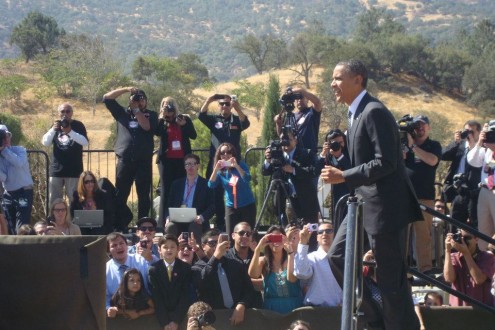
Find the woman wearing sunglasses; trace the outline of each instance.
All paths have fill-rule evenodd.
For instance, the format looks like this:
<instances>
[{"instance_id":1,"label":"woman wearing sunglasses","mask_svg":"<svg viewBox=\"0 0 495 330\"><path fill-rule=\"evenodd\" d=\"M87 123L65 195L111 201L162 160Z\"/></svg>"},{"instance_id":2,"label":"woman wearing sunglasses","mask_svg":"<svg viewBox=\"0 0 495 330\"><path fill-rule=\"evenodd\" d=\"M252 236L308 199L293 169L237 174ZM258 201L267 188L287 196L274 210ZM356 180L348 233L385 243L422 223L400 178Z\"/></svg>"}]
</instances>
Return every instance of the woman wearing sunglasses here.
<instances>
[{"instance_id":1,"label":"woman wearing sunglasses","mask_svg":"<svg viewBox=\"0 0 495 330\"><path fill-rule=\"evenodd\" d=\"M222 143L217 149L214 159L214 168L208 183L209 188L214 188L221 184L225 191L225 213L226 231L230 236L235 225L242 221L248 222L253 229L256 216L256 208L254 196L250 186L251 176L247 164L239 159L235 147L229 143Z\"/></svg>"},{"instance_id":2,"label":"woman wearing sunglasses","mask_svg":"<svg viewBox=\"0 0 495 330\"><path fill-rule=\"evenodd\" d=\"M94 230L83 228L83 234L107 234L113 231L113 211L111 197L107 192L99 188L95 175L90 171L85 171L80 174L76 191L74 192L72 201L70 207L70 213L73 218L74 214L74 210L104 210L104 222L103 227L94 229Z\"/></svg>"}]
</instances>

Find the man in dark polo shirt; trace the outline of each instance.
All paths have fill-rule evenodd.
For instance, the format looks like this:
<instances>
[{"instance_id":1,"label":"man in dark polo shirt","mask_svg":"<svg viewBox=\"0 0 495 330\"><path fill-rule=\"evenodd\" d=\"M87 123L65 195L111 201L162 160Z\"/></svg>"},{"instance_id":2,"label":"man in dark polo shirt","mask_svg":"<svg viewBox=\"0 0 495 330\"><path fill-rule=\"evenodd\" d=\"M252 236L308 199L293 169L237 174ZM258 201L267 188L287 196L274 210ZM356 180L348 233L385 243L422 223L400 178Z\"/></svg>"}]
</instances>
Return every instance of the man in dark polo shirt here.
<instances>
[{"instance_id":1,"label":"man in dark polo shirt","mask_svg":"<svg viewBox=\"0 0 495 330\"><path fill-rule=\"evenodd\" d=\"M150 189L152 181L152 160L154 145L153 137L158 123L157 113L147 109L147 97L143 91L134 87L124 87L106 93L103 97L104 103L117 122L117 136L115 144L115 152L117 157L115 206L116 212L116 218L115 229L121 231L126 231L129 223L132 219L132 214L127 206L127 199L130 193L132 183L135 181L138 199L138 219L148 216L151 204L150 195ZM128 107L124 108L115 99L126 93L130 93Z\"/></svg>"},{"instance_id":2,"label":"man in dark polo shirt","mask_svg":"<svg viewBox=\"0 0 495 330\"><path fill-rule=\"evenodd\" d=\"M216 150L221 143L227 142L233 144L237 151L237 155L242 155L240 144L241 132L249 127L250 123L247 117L243 112L238 100L233 100L229 95L219 94L214 94L209 97L202 106L198 117L201 122L208 127L211 133L211 142L209 156L209 161L206 174L207 179L211 176L213 165L213 160ZM215 195L217 227L223 230L225 224L224 217L225 209L223 193L223 188L219 185L216 189ZM218 101L218 105L220 113L213 115L208 113L209 106L213 101ZM232 108L236 111L237 115L232 114Z\"/></svg>"},{"instance_id":3,"label":"man in dark polo shirt","mask_svg":"<svg viewBox=\"0 0 495 330\"><path fill-rule=\"evenodd\" d=\"M405 151L405 162L408 174L420 203L432 208L434 207L435 191L435 175L442 153L442 148L439 142L430 139L429 136L431 129L428 117L420 115L414 118L415 131L414 138L408 133L408 145ZM431 239L432 215L423 212L424 221L417 221L412 224L415 241L415 256L418 270L422 272L429 272L432 268L432 246Z\"/></svg>"}]
</instances>

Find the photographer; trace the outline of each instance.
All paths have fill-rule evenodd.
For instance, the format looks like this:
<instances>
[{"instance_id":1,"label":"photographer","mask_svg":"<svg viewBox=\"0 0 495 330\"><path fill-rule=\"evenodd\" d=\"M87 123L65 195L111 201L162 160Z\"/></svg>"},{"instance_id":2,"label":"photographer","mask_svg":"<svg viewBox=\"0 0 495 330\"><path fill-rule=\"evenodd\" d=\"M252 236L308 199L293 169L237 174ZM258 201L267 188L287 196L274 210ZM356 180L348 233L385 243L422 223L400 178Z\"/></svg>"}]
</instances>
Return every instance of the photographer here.
<instances>
[{"instance_id":1,"label":"photographer","mask_svg":"<svg viewBox=\"0 0 495 330\"><path fill-rule=\"evenodd\" d=\"M132 214L127 205L127 201L133 182L135 181L138 200L138 219L148 216L151 204L150 195L152 180L152 161L154 145L153 137L158 123L157 114L153 111L147 109L147 98L144 91L133 87L124 87L106 93L103 97L104 104L117 122L117 136L115 144L115 151L117 158L115 208L115 229L122 231L127 231L127 227L132 218ZM126 93L130 93L127 109L120 105L115 99Z\"/></svg>"},{"instance_id":2,"label":"photographer","mask_svg":"<svg viewBox=\"0 0 495 330\"><path fill-rule=\"evenodd\" d=\"M65 185L65 194L71 203L72 202L73 194L76 190L79 177L83 170L83 161L82 156L83 146L88 146L88 141L86 129L83 123L72 118L73 114L73 107L68 103L63 103L58 108L59 119L55 120L52 126L42 138L42 144L46 147L53 145L49 177L49 204L51 205L55 199L63 198L63 189Z\"/></svg>"},{"instance_id":3,"label":"photographer","mask_svg":"<svg viewBox=\"0 0 495 330\"><path fill-rule=\"evenodd\" d=\"M166 97L162 99L161 104L158 125L155 135L160 137L160 146L158 151L157 162L160 174L161 193L160 196L160 214L163 218L159 219L160 224L168 215L168 199L172 182L176 179L185 177L186 173L183 160L185 156L191 153L191 139L196 139L197 134L193 124L189 117L179 113L179 109L176 101L170 97Z\"/></svg>"},{"instance_id":4,"label":"photographer","mask_svg":"<svg viewBox=\"0 0 495 330\"><path fill-rule=\"evenodd\" d=\"M481 178L481 166L476 167L470 165L467 161L467 153L475 147L480 135L481 125L478 121L470 120L464 124L464 130L455 132L454 141L442 150L442 160L452 161L444 182L444 197L446 201L452 203L452 217L457 220L469 224L477 229L478 220L477 215L477 207L479 191L479 185Z\"/></svg>"},{"instance_id":5,"label":"photographer","mask_svg":"<svg viewBox=\"0 0 495 330\"><path fill-rule=\"evenodd\" d=\"M333 129L327 133L322 151L319 156L317 166L318 172L327 165L331 165L341 170L346 170L351 168L351 164L345 142L346 136L340 129ZM337 203L341 197L349 193L349 189L345 183L340 183L338 184L332 184L331 189L332 202L331 206L332 210L332 214L334 214Z\"/></svg>"},{"instance_id":6,"label":"photographer","mask_svg":"<svg viewBox=\"0 0 495 330\"><path fill-rule=\"evenodd\" d=\"M240 144L241 134L243 130L249 128L250 124L248 117L244 114L240 105L236 97L223 94L212 94L205 102L201 108L198 118L210 131L211 135L211 141L209 155L209 161L206 173L206 177L210 177L215 165L214 156L221 143L231 143L237 151L239 156L242 155ZM215 191L215 203L216 223L218 228L224 229L225 225L225 216L223 198L224 192L220 184ZM218 101L219 114L208 114L210 103ZM232 114L232 109L234 109L237 115Z\"/></svg>"},{"instance_id":7,"label":"photographer","mask_svg":"<svg viewBox=\"0 0 495 330\"><path fill-rule=\"evenodd\" d=\"M319 98L307 90L300 88L293 88L289 87L281 98L281 103L284 103L285 116L287 116L287 112L291 112L294 107L294 102L297 109L294 113L295 121L294 133L298 136L298 140L302 147L306 149L309 149L316 154L318 145L318 135L319 131L322 107ZM278 135L282 134L282 129L284 125L282 114L279 114L274 117ZM308 99L312 104L312 106L308 106Z\"/></svg>"},{"instance_id":8,"label":"photographer","mask_svg":"<svg viewBox=\"0 0 495 330\"><path fill-rule=\"evenodd\" d=\"M292 130L284 128L283 132L280 136L280 140L275 148L268 147L265 151L265 160L262 171L263 176L272 175L272 178L281 178L285 183L286 189L289 196L283 196L283 194L279 194L281 200L277 201L279 203L281 213L276 215L278 219L284 219L283 226L288 224L285 213L285 199L289 197L297 218L303 218L306 223L317 223L319 210L316 188L312 181L317 175L315 165L315 158L313 154L310 150L304 149L298 144L298 140ZM284 151L279 156L275 151ZM276 158L271 157L277 154Z\"/></svg>"},{"instance_id":9,"label":"photographer","mask_svg":"<svg viewBox=\"0 0 495 330\"><path fill-rule=\"evenodd\" d=\"M2 182L4 191L3 193L2 206L8 225L8 232L14 236L18 229L25 224L30 224L30 220L33 201L33 180L30 171L29 163L26 148L19 146L12 146L11 143L12 134L5 125L0 125L0 181Z\"/></svg>"},{"instance_id":10,"label":"photographer","mask_svg":"<svg viewBox=\"0 0 495 330\"><path fill-rule=\"evenodd\" d=\"M467 153L467 161L469 165L482 168L481 173L481 178L479 184L481 188L479 194L477 207L478 223L478 230L482 233L491 237L495 232L495 187L494 182L495 160L495 120L491 120L489 123L485 124L479 136L478 143ZM481 240L478 245L483 252L487 249L487 242Z\"/></svg>"},{"instance_id":11,"label":"photographer","mask_svg":"<svg viewBox=\"0 0 495 330\"><path fill-rule=\"evenodd\" d=\"M490 306L493 306L493 297L490 292L491 286L491 280L495 272L495 256L479 249L477 244L479 239L474 237L466 231L462 230L455 234L449 233L445 240L445 245L446 249L445 254L444 270L443 274L446 282L451 283L453 288L477 300ZM469 306L469 304L451 294L449 302L451 306ZM458 251L453 253L452 248Z\"/></svg>"},{"instance_id":12,"label":"photographer","mask_svg":"<svg viewBox=\"0 0 495 330\"><path fill-rule=\"evenodd\" d=\"M407 133L408 141L405 156L405 161L407 172L419 201L431 208L434 208L435 190L435 177L436 171L441 155L441 146L439 142L431 140L429 136L431 129L428 117L420 115L414 118L413 124L415 125L414 134ZM424 272L429 272L432 268L432 257L431 252L432 241L431 237L432 217L429 213L423 211L423 217L426 221L417 221L412 224L414 234L415 256L417 266L419 271Z\"/></svg>"}]
</instances>

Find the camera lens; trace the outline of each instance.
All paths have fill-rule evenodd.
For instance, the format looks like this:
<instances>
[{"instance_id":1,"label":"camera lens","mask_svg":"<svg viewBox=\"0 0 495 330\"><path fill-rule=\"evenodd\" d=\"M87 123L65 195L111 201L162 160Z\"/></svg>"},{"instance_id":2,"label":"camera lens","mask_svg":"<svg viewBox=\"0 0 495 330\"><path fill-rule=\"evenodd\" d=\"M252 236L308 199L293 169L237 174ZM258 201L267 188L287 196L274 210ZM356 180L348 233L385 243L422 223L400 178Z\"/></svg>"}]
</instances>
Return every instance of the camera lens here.
<instances>
[{"instance_id":1,"label":"camera lens","mask_svg":"<svg viewBox=\"0 0 495 330\"><path fill-rule=\"evenodd\" d=\"M330 149L334 151L339 151L341 148L341 144L337 141L332 141L330 144Z\"/></svg>"}]
</instances>

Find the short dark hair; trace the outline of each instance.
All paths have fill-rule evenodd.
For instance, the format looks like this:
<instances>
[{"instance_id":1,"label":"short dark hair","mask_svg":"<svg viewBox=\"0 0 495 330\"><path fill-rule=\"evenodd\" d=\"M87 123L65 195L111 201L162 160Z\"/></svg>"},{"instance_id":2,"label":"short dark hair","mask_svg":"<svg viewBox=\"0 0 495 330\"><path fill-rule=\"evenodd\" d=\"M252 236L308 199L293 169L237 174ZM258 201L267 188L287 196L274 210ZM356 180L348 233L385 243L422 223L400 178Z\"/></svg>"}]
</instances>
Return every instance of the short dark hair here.
<instances>
[{"instance_id":1,"label":"short dark hair","mask_svg":"<svg viewBox=\"0 0 495 330\"><path fill-rule=\"evenodd\" d=\"M168 240L173 241L177 246L177 247L179 246L179 242L176 236L171 234L167 234L161 237L160 238L158 242L158 246L160 247Z\"/></svg>"},{"instance_id":2,"label":"short dark hair","mask_svg":"<svg viewBox=\"0 0 495 330\"><path fill-rule=\"evenodd\" d=\"M337 66L343 66L344 68L344 73L354 75L352 76L360 75L362 78L362 82L361 86L364 88L368 87L367 86L368 76L368 72L364 63L359 60L355 59L351 59L347 61L338 62Z\"/></svg>"},{"instance_id":3,"label":"short dark hair","mask_svg":"<svg viewBox=\"0 0 495 330\"><path fill-rule=\"evenodd\" d=\"M198 155L191 153L189 154L188 154L184 157L184 161L186 161L188 159L194 159L198 165L199 163L200 165L200 157Z\"/></svg>"},{"instance_id":4,"label":"short dark hair","mask_svg":"<svg viewBox=\"0 0 495 330\"><path fill-rule=\"evenodd\" d=\"M206 244L207 243L209 238L220 235L221 231L215 228L214 228L207 231L202 235L201 240L202 244Z\"/></svg>"},{"instance_id":5,"label":"short dark hair","mask_svg":"<svg viewBox=\"0 0 495 330\"><path fill-rule=\"evenodd\" d=\"M127 244L127 240L123 234L118 232L113 232L109 234L108 234L106 238L107 244L107 252L109 252L110 242L113 241L117 240L119 237L123 239L126 244Z\"/></svg>"},{"instance_id":6,"label":"short dark hair","mask_svg":"<svg viewBox=\"0 0 495 330\"><path fill-rule=\"evenodd\" d=\"M479 132L481 132L482 127L480 123L478 121L474 120L469 120L464 124L469 126L472 127L476 127L476 130Z\"/></svg>"},{"instance_id":7,"label":"short dark hair","mask_svg":"<svg viewBox=\"0 0 495 330\"><path fill-rule=\"evenodd\" d=\"M335 139L337 137L341 136L345 138L345 135L340 129L336 128L331 130L327 133L325 138L325 142L329 142L331 139Z\"/></svg>"}]
</instances>

